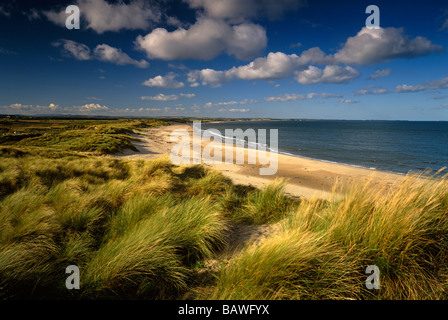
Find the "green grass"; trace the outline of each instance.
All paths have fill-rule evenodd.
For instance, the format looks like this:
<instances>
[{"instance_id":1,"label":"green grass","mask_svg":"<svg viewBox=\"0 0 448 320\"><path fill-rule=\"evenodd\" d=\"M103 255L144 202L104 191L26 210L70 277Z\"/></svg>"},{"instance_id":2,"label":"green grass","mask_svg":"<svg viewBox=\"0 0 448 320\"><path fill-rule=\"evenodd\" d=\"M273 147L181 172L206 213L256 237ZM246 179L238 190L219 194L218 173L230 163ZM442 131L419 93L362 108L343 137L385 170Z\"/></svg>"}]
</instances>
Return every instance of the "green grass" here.
<instances>
[{"instance_id":1,"label":"green grass","mask_svg":"<svg viewBox=\"0 0 448 320\"><path fill-rule=\"evenodd\" d=\"M225 196L222 198L221 205L223 211L230 215L230 218L234 221L249 224L263 224L276 222L288 216L299 204L300 200L287 197L284 193L285 182L280 180L276 180L264 188L259 190L241 186L228 186Z\"/></svg>"}]
</instances>

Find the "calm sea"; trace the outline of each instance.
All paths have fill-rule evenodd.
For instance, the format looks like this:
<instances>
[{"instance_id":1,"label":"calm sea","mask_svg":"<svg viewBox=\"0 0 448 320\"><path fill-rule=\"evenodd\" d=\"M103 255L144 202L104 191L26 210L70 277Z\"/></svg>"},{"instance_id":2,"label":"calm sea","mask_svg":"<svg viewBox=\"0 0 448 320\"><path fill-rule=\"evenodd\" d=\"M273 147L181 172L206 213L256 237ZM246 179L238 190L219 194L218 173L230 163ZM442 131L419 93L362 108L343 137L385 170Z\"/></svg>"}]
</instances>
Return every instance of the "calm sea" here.
<instances>
[{"instance_id":1,"label":"calm sea","mask_svg":"<svg viewBox=\"0 0 448 320\"><path fill-rule=\"evenodd\" d=\"M213 128L219 130L223 136L226 129L240 129L244 130L251 128L255 130L262 129L278 129L278 151L284 154L345 164L399 173L405 173L431 169L436 171L448 165L448 122L387 121L302 121L255 121L212 123L202 123L202 130ZM269 135L267 142L269 146Z\"/></svg>"}]
</instances>

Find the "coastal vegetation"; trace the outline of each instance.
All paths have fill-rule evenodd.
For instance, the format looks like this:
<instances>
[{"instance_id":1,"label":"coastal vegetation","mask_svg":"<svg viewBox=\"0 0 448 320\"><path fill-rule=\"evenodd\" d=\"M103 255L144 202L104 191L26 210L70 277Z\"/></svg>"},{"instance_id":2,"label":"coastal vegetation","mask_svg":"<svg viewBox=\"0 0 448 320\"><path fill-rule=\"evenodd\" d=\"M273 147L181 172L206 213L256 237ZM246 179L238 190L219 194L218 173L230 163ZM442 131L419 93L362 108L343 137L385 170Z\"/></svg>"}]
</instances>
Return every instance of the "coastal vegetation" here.
<instances>
[{"instance_id":1,"label":"coastal vegetation","mask_svg":"<svg viewBox=\"0 0 448 320\"><path fill-rule=\"evenodd\" d=\"M386 187L366 182L349 186L335 186L333 198L328 200L295 198L285 195L283 181L276 181L262 189L235 184L221 173L200 165L173 165L167 156L152 160L122 160L102 156L132 147L132 133L146 128L168 124L168 120L59 120L43 120L3 119L0 128L0 292L0 299L47 298L70 299L288 299L448 299L448 180L439 176L432 178L410 175ZM241 250L229 251L229 244L236 227L275 226L276 230L257 242L248 241L241 244ZM80 269L80 290L68 290L65 285L66 277L65 268L74 264ZM366 289L366 267L375 264L380 270L380 289ZM206 268L211 261L215 261L213 268ZM197 277L205 272L208 277Z\"/></svg>"}]
</instances>

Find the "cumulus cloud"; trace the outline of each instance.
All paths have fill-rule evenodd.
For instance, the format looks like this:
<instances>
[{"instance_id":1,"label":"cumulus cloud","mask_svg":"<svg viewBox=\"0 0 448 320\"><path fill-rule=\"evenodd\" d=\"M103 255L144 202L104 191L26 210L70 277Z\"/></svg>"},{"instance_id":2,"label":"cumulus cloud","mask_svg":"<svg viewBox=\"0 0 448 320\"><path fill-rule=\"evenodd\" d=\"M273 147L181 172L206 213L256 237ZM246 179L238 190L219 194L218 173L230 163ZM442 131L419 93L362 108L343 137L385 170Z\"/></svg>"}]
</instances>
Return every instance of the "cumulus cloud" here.
<instances>
[{"instance_id":1,"label":"cumulus cloud","mask_svg":"<svg viewBox=\"0 0 448 320\"><path fill-rule=\"evenodd\" d=\"M252 80L272 80L285 78L293 76L295 70L304 69L303 63L304 59L303 59L295 54L288 55L281 52L270 52L267 56L258 58L246 65L236 67L223 71L219 71L207 68L208 69L195 70L188 73L188 82L196 85L199 81L203 85L208 85L216 87L235 79ZM308 57L305 60L309 61Z\"/></svg>"},{"instance_id":2,"label":"cumulus cloud","mask_svg":"<svg viewBox=\"0 0 448 320\"><path fill-rule=\"evenodd\" d=\"M173 101L178 100L182 97L187 98L192 98L196 96L195 94L182 94L182 93L178 95L168 95L160 94L153 96L143 96L139 99L143 100L160 101Z\"/></svg>"},{"instance_id":3,"label":"cumulus cloud","mask_svg":"<svg viewBox=\"0 0 448 320\"><path fill-rule=\"evenodd\" d=\"M324 93L309 93L307 94L287 94L276 96L266 97L265 100L269 102L280 102L291 101L302 100L318 98L325 98L323 99L332 98L342 98L342 96L338 94Z\"/></svg>"},{"instance_id":4,"label":"cumulus cloud","mask_svg":"<svg viewBox=\"0 0 448 320\"><path fill-rule=\"evenodd\" d=\"M416 92L428 90L447 89L448 89L448 77L447 77L445 78L444 78L432 81L428 81L421 84L413 85L409 85L405 84L401 85L397 85L395 88L395 92L399 93L403 93Z\"/></svg>"},{"instance_id":5,"label":"cumulus cloud","mask_svg":"<svg viewBox=\"0 0 448 320\"><path fill-rule=\"evenodd\" d=\"M101 44L97 46L92 52L87 45L70 40L62 39L64 40L57 41L52 44L56 47L61 47L63 54L74 58L78 60L90 60L95 59L100 61L107 62L119 65L133 65L140 68L146 68L150 65L147 61L143 60L138 61L131 58L125 53L121 49L112 47L106 44Z\"/></svg>"},{"instance_id":6,"label":"cumulus cloud","mask_svg":"<svg viewBox=\"0 0 448 320\"><path fill-rule=\"evenodd\" d=\"M52 111L56 111L59 107L60 106L53 103L51 103L47 106L33 105L26 105L19 103L13 103L15 104L11 104L8 106L2 106L2 109L8 109L18 111L31 111L39 113L47 112Z\"/></svg>"},{"instance_id":7,"label":"cumulus cloud","mask_svg":"<svg viewBox=\"0 0 448 320\"><path fill-rule=\"evenodd\" d=\"M160 11L157 7L153 6L142 0L134 0L127 4L121 1L114 4L110 4L104 0L77 0L74 4L78 6L81 12L81 16L87 23L87 28L91 29L100 34L109 31L119 31L124 29L131 30L135 30L139 29L146 30L154 23L160 21L161 15ZM45 17L52 22L58 25L65 27L65 21L68 16L65 12L65 7L60 10L54 11L43 11Z\"/></svg>"},{"instance_id":8,"label":"cumulus cloud","mask_svg":"<svg viewBox=\"0 0 448 320\"><path fill-rule=\"evenodd\" d=\"M295 78L299 83L304 84L331 83L346 83L360 76L359 72L353 68L349 66L345 66L345 67L333 65L327 65L323 70L317 67L313 66L309 66L307 70L301 71L296 72Z\"/></svg>"},{"instance_id":9,"label":"cumulus cloud","mask_svg":"<svg viewBox=\"0 0 448 320\"><path fill-rule=\"evenodd\" d=\"M182 88L186 85L184 83L176 80L177 75L173 73L168 73L167 75L163 76L159 75L153 78L151 78L143 82L142 85L150 87L166 88L175 89Z\"/></svg>"},{"instance_id":10,"label":"cumulus cloud","mask_svg":"<svg viewBox=\"0 0 448 320\"><path fill-rule=\"evenodd\" d=\"M246 65L241 66L222 71L211 69L193 70L188 73L188 82L196 86L200 83L203 85L209 85L213 87L218 87L224 83L230 82L235 79L252 80L271 80L287 78L294 76L297 81L302 84L327 83L344 83L360 76L360 72L349 66L327 65L323 70L315 66L309 66L308 63L325 63L331 61L319 48L313 48L303 52L300 56L293 54L288 55L281 52L270 53L265 57L258 58Z\"/></svg>"},{"instance_id":11,"label":"cumulus cloud","mask_svg":"<svg viewBox=\"0 0 448 320\"><path fill-rule=\"evenodd\" d=\"M163 28L157 28L145 36L138 36L135 42L137 48L146 52L147 56L151 59L155 58L164 60L187 59L209 60L214 58L224 52L237 58L242 60L246 60L252 58L260 53L267 46L267 41L266 32L262 26L251 23L244 23L232 26L221 20L217 20L204 17L200 17L189 29L179 28L173 32L169 32Z\"/></svg>"},{"instance_id":12,"label":"cumulus cloud","mask_svg":"<svg viewBox=\"0 0 448 320\"><path fill-rule=\"evenodd\" d=\"M95 104L91 103L93 104L86 104L79 107L79 111L83 112L100 111L106 111L110 109L106 106L102 106L99 104Z\"/></svg>"},{"instance_id":13,"label":"cumulus cloud","mask_svg":"<svg viewBox=\"0 0 448 320\"><path fill-rule=\"evenodd\" d=\"M206 103L203 107L205 108L218 107L226 106L243 105L255 103L257 102L257 100L251 99L243 99L245 100L237 101L229 101L213 103L211 102Z\"/></svg>"},{"instance_id":14,"label":"cumulus cloud","mask_svg":"<svg viewBox=\"0 0 448 320\"><path fill-rule=\"evenodd\" d=\"M385 77L391 74L391 69L377 69L369 78L369 80L381 78Z\"/></svg>"},{"instance_id":15,"label":"cumulus cloud","mask_svg":"<svg viewBox=\"0 0 448 320\"><path fill-rule=\"evenodd\" d=\"M84 114L86 113L109 112L113 111L106 106L98 104L87 104L79 106L62 107L54 103L50 103L49 105L28 105L19 103L15 103L8 106L0 106L0 110L8 114L24 114L29 115L42 114L40 115L49 114L75 114L79 113Z\"/></svg>"},{"instance_id":16,"label":"cumulus cloud","mask_svg":"<svg viewBox=\"0 0 448 320\"><path fill-rule=\"evenodd\" d=\"M90 60L92 59L91 52L90 48L87 45L76 42L71 40L66 40L64 39L59 41L53 42L53 46L57 47L61 47L62 49L63 54L67 56L70 56L78 60Z\"/></svg>"},{"instance_id":17,"label":"cumulus cloud","mask_svg":"<svg viewBox=\"0 0 448 320\"><path fill-rule=\"evenodd\" d=\"M294 76L297 81L302 84L325 83L344 83L360 76L359 72L349 65L365 65L387 61L399 58L414 58L427 55L442 50L440 46L432 44L429 40L423 37L418 37L411 39L404 33L402 29L390 28L370 29L364 28L355 36L349 37L340 49L334 54L327 54L318 47L314 47L303 51L300 55L294 54L287 54L280 52L271 52L265 57L257 58L248 64L225 70L204 69L191 71L188 75L189 86L207 85L218 87L222 84L236 79L253 80L271 80L287 78ZM379 69L368 79L375 79L387 76L391 73L391 69ZM325 66L323 69L317 66Z\"/></svg>"},{"instance_id":18,"label":"cumulus cloud","mask_svg":"<svg viewBox=\"0 0 448 320\"><path fill-rule=\"evenodd\" d=\"M426 90L427 88L425 86L421 85L409 85L403 84L405 85L398 85L395 87L395 91L399 93L415 92L422 91Z\"/></svg>"},{"instance_id":19,"label":"cumulus cloud","mask_svg":"<svg viewBox=\"0 0 448 320\"><path fill-rule=\"evenodd\" d=\"M119 65L126 65L130 64L140 68L146 68L150 65L147 61L143 60L138 61L131 58L125 53L120 49L115 48L110 46L106 44L99 44L94 50L94 54L97 59L101 61L113 63Z\"/></svg>"},{"instance_id":20,"label":"cumulus cloud","mask_svg":"<svg viewBox=\"0 0 448 320\"><path fill-rule=\"evenodd\" d=\"M232 108L230 109L222 108L217 111L222 112L244 112L242 113L246 112L250 112L250 109L238 109Z\"/></svg>"},{"instance_id":21,"label":"cumulus cloud","mask_svg":"<svg viewBox=\"0 0 448 320\"><path fill-rule=\"evenodd\" d=\"M191 8L198 9L202 9L207 16L222 19L228 19L232 21L243 21L247 19L259 18L278 19L286 12L295 11L307 2L303 0L278 0L274 1L268 0L184 0Z\"/></svg>"},{"instance_id":22,"label":"cumulus cloud","mask_svg":"<svg viewBox=\"0 0 448 320\"><path fill-rule=\"evenodd\" d=\"M364 27L355 37L349 37L343 46L334 56L335 62L347 64L363 65L383 62L399 58L414 58L428 55L434 52L441 51L442 47L431 43L427 38L419 36L411 40L404 32L402 28L395 28L391 27L387 28L371 29Z\"/></svg>"}]
</instances>

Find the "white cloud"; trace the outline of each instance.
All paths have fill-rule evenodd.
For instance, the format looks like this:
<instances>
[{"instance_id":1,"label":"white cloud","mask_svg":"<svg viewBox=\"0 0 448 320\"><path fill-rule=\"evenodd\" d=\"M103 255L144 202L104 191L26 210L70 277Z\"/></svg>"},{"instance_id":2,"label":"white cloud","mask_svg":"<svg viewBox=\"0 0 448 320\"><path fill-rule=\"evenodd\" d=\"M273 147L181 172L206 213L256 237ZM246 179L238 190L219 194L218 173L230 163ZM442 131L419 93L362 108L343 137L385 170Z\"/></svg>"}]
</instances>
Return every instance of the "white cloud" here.
<instances>
[{"instance_id":1,"label":"white cloud","mask_svg":"<svg viewBox=\"0 0 448 320\"><path fill-rule=\"evenodd\" d=\"M100 34L109 31L119 31L124 29L131 30L141 29L146 30L153 25L152 23L160 21L161 14L157 8L148 4L148 2L141 0L132 0L128 5L121 1L114 4L110 4L103 0L78 0L74 3L78 6L80 10L82 18L87 22L87 28L91 29ZM52 22L58 25L65 27L65 21L68 16L65 12L65 7L57 11L44 11L43 14Z\"/></svg>"},{"instance_id":2,"label":"white cloud","mask_svg":"<svg viewBox=\"0 0 448 320\"><path fill-rule=\"evenodd\" d=\"M405 85L397 85L395 88L395 92L401 93L416 92L426 90L426 87L425 87L421 85L414 85L416 86L409 85L403 84Z\"/></svg>"},{"instance_id":3,"label":"white cloud","mask_svg":"<svg viewBox=\"0 0 448 320\"><path fill-rule=\"evenodd\" d=\"M107 62L119 65L133 65L140 68L145 68L149 66L149 63L143 59L139 61L135 60L131 58L125 53L120 49L112 47L106 44L101 44L96 47L92 52L87 45L70 40L62 39L62 40L54 42L52 46L58 47L62 47L62 52L66 55L82 61L95 59L100 61Z\"/></svg>"},{"instance_id":4,"label":"white cloud","mask_svg":"<svg viewBox=\"0 0 448 320\"><path fill-rule=\"evenodd\" d=\"M342 48L333 55L328 55L319 48L315 47L303 51L300 55L277 52L271 52L265 57L257 58L246 65L238 66L225 70L216 70L208 68L200 70L193 70L188 73L188 81L191 87L195 87L201 84L217 87L236 79L251 80L271 80L287 78L294 76L297 81L302 84L327 83L345 83L360 76L359 72L349 65L361 65L382 62L397 58L414 58L432 53L441 50L441 46L433 45L427 38L417 37L411 40L401 29L389 28L374 30L363 28L356 36L348 38ZM391 73L390 69L379 69L369 79L374 79L387 76ZM316 65L326 65L322 70ZM215 52L207 52L214 56Z\"/></svg>"},{"instance_id":5,"label":"white cloud","mask_svg":"<svg viewBox=\"0 0 448 320\"><path fill-rule=\"evenodd\" d=\"M173 73L168 73L167 75L163 76L159 75L153 78L151 78L143 82L142 85L150 87L166 88L175 89L182 88L186 85L185 84L176 80L177 75Z\"/></svg>"},{"instance_id":6,"label":"white cloud","mask_svg":"<svg viewBox=\"0 0 448 320\"><path fill-rule=\"evenodd\" d=\"M265 57L257 58L248 64L223 71L219 71L207 68L208 69L195 70L188 73L188 82L196 85L199 81L203 85L209 85L215 87L219 87L221 84L229 82L235 79L252 80L270 80L286 78L293 76L295 70L299 70L305 68L303 65L303 59L295 54L288 55L281 52L271 52Z\"/></svg>"},{"instance_id":7,"label":"white cloud","mask_svg":"<svg viewBox=\"0 0 448 320\"><path fill-rule=\"evenodd\" d=\"M390 91L384 88L373 86L367 86L367 87L360 89L352 93L353 96L366 95L378 95L390 93L388 92Z\"/></svg>"},{"instance_id":8,"label":"white cloud","mask_svg":"<svg viewBox=\"0 0 448 320\"><path fill-rule=\"evenodd\" d=\"M91 51L89 47L87 45L76 42L71 40L66 40L64 39L59 41L53 42L53 46L58 47L62 46L62 51L65 55L70 56L78 60L90 60L92 59L91 55Z\"/></svg>"},{"instance_id":9,"label":"white cloud","mask_svg":"<svg viewBox=\"0 0 448 320\"><path fill-rule=\"evenodd\" d=\"M258 58L246 65L229 69L226 73L226 77L250 80L270 80L279 79L292 76L294 71L301 65L300 59L296 54L288 55L281 52L271 52L266 57Z\"/></svg>"},{"instance_id":10,"label":"white cloud","mask_svg":"<svg viewBox=\"0 0 448 320\"><path fill-rule=\"evenodd\" d=\"M296 72L295 78L299 83L304 84L331 83L345 83L360 76L359 72L353 68L349 66L344 67L331 65L327 65L323 70L317 67L313 66L309 66L307 70L301 71Z\"/></svg>"},{"instance_id":11,"label":"white cloud","mask_svg":"<svg viewBox=\"0 0 448 320\"><path fill-rule=\"evenodd\" d=\"M266 97L265 100L269 102L277 102L282 101L280 102L290 101L303 100L305 99L305 95L301 94L285 94L281 96L275 96L277 97L272 96L270 97Z\"/></svg>"},{"instance_id":12,"label":"white cloud","mask_svg":"<svg viewBox=\"0 0 448 320\"><path fill-rule=\"evenodd\" d=\"M342 96L338 94L322 93L309 93L307 94L286 94L278 96L276 96L266 97L265 100L269 102L279 102L292 101L301 100L312 99L317 97L324 98L341 98Z\"/></svg>"},{"instance_id":13,"label":"white cloud","mask_svg":"<svg viewBox=\"0 0 448 320\"><path fill-rule=\"evenodd\" d=\"M259 54L267 45L267 41L266 32L262 26L251 23L247 23L231 26L222 20L218 20L202 17L188 29L179 28L173 32L169 32L163 28L157 28L145 36L138 36L135 42L137 48L145 51L150 59L156 58L166 60L187 59L210 60L224 52L237 58L244 60L249 59Z\"/></svg>"},{"instance_id":14,"label":"white cloud","mask_svg":"<svg viewBox=\"0 0 448 320\"><path fill-rule=\"evenodd\" d=\"M177 95L169 95L159 94L155 96L143 96L139 99L143 100L160 101L174 101L179 99L179 96Z\"/></svg>"},{"instance_id":15,"label":"white cloud","mask_svg":"<svg viewBox=\"0 0 448 320\"><path fill-rule=\"evenodd\" d=\"M359 103L359 101L356 101L348 99L340 99L342 100L338 100L338 102L344 104L348 104Z\"/></svg>"},{"instance_id":16,"label":"white cloud","mask_svg":"<svg viewBox=\"0 0 448 320\"><path fill-rule=\"evenodd\" d=\"M252 104L257 102L257 100L251 99L243 99L245 100L237 101L229 101L213 103L211 102L206 103L203 107L206 108L217 107L228 106L241 105Z\"/></svg>"},{"instance_id":17,"label":"white cloud","mask_svg":"<svg viewBox=\"0 0 448 320\"><path fill-rule=\"evenodd\" d=\"M400 27L400 29L391 27L387 28L371 29L364 27L356 36L348 38L344 45L334 56L335 62L340 63L361 65L377 63L383 62L399 58L414 58L427 55L436 51L440 51L442 47L431 43L428 39L420 36L410 40Z\"/></svg>"},{"instance_id":18,"label":"white cloud","mask_svg":"<svg viewBox=\"0 0 448 320\"><path fill-rule=\"evenodd\" d=\"M242 112L242 113L246 112L250 112L250 109L234 109L236 108L228 109L222 108L217 111L222 112Z\"/></svg>"},{"instance_id":19,"label":"white cloud","mask_svg":"<svg viewBox=\"0 0 448 320\"><path fill-rule=\"evenodd\" d=\"M360 76L360 72L349 66L344 66L328 65L322 70L314 66L308 66L307 63L314 62L327 62L329 59L317 48L313 48L303 52L301 56L294 54L288 55L281 52L269 53L266 57L258 58L246 65L236 67L223 71L219 71L212 69L195 70L188 73L188 81L196 86L199 81L203 85L209 85L213 87L218 87L224 83L230 82L235 79L252 80L270 80L286 78L295 75L295 79L301 84L326 83L344 83Z\"/></svg>"},{"instance_id":20,"label":"white cloud","mask_svg":"<svg viewBox=\"0 0 448 320\"><path fill-rule=\"evenodd\" d=\"M188 74L188 78L187 81L189 82L191 87L196 87L200 84L196 81L200 81L202 85L209 85L213 87L218 87L222 84L228 82L233 79L224 71L218 71L208 68L206 69L190 71Z\"/></svg>"},{"instance_id":21,"label":"white cloud","mask_svg":"<svg viewBox=\"0 0 448 320\"><path fill-rule=\"evenodd\" d=\"M429 90L446 89L448 89L448 77L440 79L434 81L426 82L422 84L414 85L398 85L395 87L395 91L399 93L403 93L414 92Z\"/></svg>"},{"instance_id":22,"label":"white cloud","mask_svg":"<svg viewBox=\"0 0 448 320\"><path fill-rule=\"evenodd\" d=\"M236 22L248 19L265 17L269 19L276 19L281 17L284 13L297 10L300 7L306 3L306 1L296 0L227 0L183 0L189 4L191 8L198 9L203 9L207 16L222 19L228 19Z\"/></svg>"},{"instance_id":23,"label":"white cloud","mask_svg":"<svg viewBox=\"0 0 448 320\"><path fill-rule=\"evenodd\" d=\"M377 69L369 78L369 80L381 78L385 77L391 74L391 69L389 68L387 69Z\"/></svg>"},{"instance_id":24,"label":"white cloud","mask_svg":"<svg viewBox=\"0 0 448 320\"><path fill-rule=\"evenodd\" d=\"M180 99L180 97L191 98L195 97L197 95L193 94L189 94L169 95L159 94L155 96L143 96L139 99L143 100L160 101L174 101Z\"/></svg>"},{"instance_id":25,"label":"white cloud","mask_svg":"<svg viewBox=\"0 0 448 320\"><path fill-rule=\"evenodd\" d=\"M99 104L95 104L91 103L93 104L86 104L82 106L79 107L79 111L83 112L100 111L105 111L110 109L106 106L102 106Z\"/></svg>"},{"instance_id":26,"label":"white cloud","mask_svg":"<svg viewBox=\"0 0 448 320\"><path fill-rule=\"evenodd\" d=\"M150 64L144 60L137 61L131 58L125 53L120 49L115 48L110 46L106 44L99 44L94 50L94 54L97 59L101 61L113 63L119 65L126 65L130 64L140 68L147 68Z\"/></svg>"}]
</instances>

